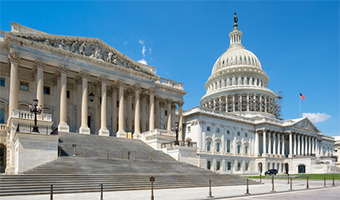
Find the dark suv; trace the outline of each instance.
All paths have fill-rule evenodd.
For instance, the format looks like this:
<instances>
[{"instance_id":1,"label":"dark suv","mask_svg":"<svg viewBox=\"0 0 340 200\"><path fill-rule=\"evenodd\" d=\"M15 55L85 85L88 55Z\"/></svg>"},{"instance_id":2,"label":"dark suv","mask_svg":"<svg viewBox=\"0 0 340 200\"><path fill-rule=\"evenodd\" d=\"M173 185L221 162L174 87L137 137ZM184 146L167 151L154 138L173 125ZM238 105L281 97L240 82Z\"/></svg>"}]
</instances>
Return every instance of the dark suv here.
<instances>
[{"instance_id":1,"label":"dark suv","mask_svg":"<svg viewBox=\"0 0 340 200\"><path fill-rule=\"evenodd\" d=\"M275 169L271 169L267 171L266 170L265 175L275 175L279 172Z\"/></svg>"}]
</instances>

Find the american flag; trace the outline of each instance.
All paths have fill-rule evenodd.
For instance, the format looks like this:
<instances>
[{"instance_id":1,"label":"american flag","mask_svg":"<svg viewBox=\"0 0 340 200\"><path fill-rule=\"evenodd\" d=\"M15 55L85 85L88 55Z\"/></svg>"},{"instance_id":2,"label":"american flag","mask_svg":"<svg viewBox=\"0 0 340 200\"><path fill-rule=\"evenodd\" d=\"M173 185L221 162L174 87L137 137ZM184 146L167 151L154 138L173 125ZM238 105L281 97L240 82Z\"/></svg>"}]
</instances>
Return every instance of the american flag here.
<instances>
[{"instance_id":1,"label":"american flag","mask_svg":"<svg viewBox=\"0 0 340 200\"><path fill-rule=\"evenodd\" d=\"M300 93L300 98L303 100L305 100L305 96Z\"/></svg>"}]
</instances>

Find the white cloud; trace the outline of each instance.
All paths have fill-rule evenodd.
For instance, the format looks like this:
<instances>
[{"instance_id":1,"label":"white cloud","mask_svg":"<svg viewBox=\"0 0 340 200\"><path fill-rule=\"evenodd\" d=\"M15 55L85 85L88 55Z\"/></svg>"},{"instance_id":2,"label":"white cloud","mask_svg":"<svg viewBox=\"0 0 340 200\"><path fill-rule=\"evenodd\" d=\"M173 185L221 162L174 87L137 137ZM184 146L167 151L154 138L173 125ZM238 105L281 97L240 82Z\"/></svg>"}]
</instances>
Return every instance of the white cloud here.
<instances>
[{"instance_id":1,"label":"white cloud","mask_svg":"<svg viewBox=\"0 0 340 200\"><path fill-rule=\"evenodd\" d=\"M128 42L126 41L124 41L125 46Z\"/></svg>"},{"instance_id":2,"label":"white cloud","mask_svg":"<svg viewBox=\"0 0 340 200\"><path fill-rule=\"evenodd\" d=\"M142 45L144 45L144 41L140 39L139 38L139 43Z\"/></svg>"},{"instance_id":3,"label":"white cloud","mask_svg":"<svg viewBox=\"0 0 340 200\"><path fill-rule=\"evenodd\" d=\"M144 57L147 50L146 50L145 46L143 46L142 51L143 57Z\"/></svg>"},{"instance_id":4,"label":"white cloud","mask_svg":"<svg viewBox=\"0 0 340 200\"><path fill-rule=\"evenodd\" d=\"M147 65L147 61L144 59L140 60L137 62Z\"/></svg>"},{"instance_id":5,"label":"white cloud","mask_svg":"<svg viewBox=\"0 0 340 200\"><path fill-rule=\"evenodd\" d=\"M326 120L331 117L331 116L325 113L304 113L303 112L302 117L306 117L312 121L313 123L322 122Z\"/></svg>"}]
</instances>

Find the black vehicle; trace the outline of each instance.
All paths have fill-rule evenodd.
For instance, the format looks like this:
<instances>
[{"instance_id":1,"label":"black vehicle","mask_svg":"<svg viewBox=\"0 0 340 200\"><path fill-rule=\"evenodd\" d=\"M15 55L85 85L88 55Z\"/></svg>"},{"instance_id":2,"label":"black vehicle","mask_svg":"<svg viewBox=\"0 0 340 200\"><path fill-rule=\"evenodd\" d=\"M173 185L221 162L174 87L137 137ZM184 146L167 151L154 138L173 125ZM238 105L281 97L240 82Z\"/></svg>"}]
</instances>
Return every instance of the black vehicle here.
<instances>
[{"instance_id":1,"label":"black vehicle","mask_svg":"<svg viewBox=\"0 0 340 200\"><path fill-rule=\"evenodd\" d=\"M278 172L279 171L275 169L271 169L267 171L266 170L265 175L276 175Z\"/></svg>"}]
</instances>

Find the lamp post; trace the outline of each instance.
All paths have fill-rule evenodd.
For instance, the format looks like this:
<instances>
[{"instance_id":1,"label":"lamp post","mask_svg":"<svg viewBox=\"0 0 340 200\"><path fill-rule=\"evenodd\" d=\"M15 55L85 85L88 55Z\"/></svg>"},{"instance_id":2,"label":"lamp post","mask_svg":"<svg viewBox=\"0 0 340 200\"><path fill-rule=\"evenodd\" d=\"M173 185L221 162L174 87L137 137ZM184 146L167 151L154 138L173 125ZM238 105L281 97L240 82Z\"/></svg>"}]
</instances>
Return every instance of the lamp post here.
<instances>
[{"instance_id":1,"label":"lamp post","mask_svg":"<svg viewBox=\"0 0 340 200\"><path fill-rule=\"evenodd\" d=\"M176 132L176 136L175 145L179 145L178 136L178 131L181 131L182 129L182 127L179 127L179 122L175 122L175 127L170 128L173 129L171 130Z\"/></svg>"},{"instance_id":2,"label":"lamp post","mask_svg":"<svg viewBox=\"0 0 340 200\"><path fill-rule=\"evenodd\" d=\"M40 133L39 132L37 124L37 114L41 114L42 110L42 107L40 106L37 108L39 100L35 98L34 100L33 98L33 105L29 105L29 109L32 114L33 112L35 116L34 121L33 131L31 132L36 132Z\"/></svg>"}]
</instances>

